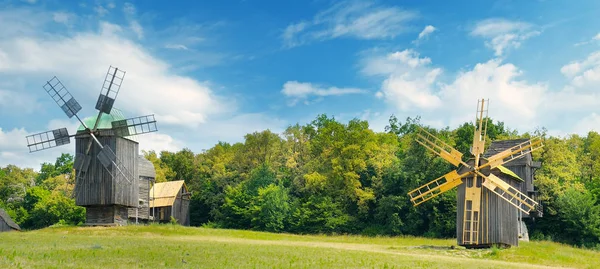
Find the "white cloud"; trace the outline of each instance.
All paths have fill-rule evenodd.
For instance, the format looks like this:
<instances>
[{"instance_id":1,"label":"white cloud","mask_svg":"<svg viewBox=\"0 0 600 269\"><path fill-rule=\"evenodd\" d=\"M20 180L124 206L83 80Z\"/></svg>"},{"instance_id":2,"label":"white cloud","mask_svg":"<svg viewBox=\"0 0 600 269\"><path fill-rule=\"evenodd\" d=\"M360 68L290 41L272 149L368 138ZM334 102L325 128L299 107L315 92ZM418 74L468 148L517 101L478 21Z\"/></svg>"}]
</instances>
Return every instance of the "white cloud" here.
<instances>
[{"instance_id":1,"label":"white cloud","mask_svg":"<svg viewBox=\"0 0 600 269\"><path fill-rule=\"evenodd\" d=\"M600 51L590 53L585 60L581 61L574 61L562 67L560 71L564 75L571 80L571 85L575 87L582 88L591 88L600 86Z\"/></svg>"},{"instance_id":2,"label":"white cloud","mask_svg":"<svg viewBox=\"0 0 600 269\"><path fill-rule=\"evenodd\" d=\"M439 107L442 102L436 95L432 94L432 86L441 72L441 69L436 68L429 71L419 78L411 73L407 73L400 75L392 75L383 82L381 94L389 101L394 102L397 107L402 110L406 110L415 107L423 109L427 109Z\"/></svg>"},{"instance_id":3,"label":"white cloud","mask_svg":"<svg viewBox=\"0 0 600 269\"><path fill-rule=\"evenodd\" d=\"M522 71L510 63L504 63L499 59L494 59L475 65L472 69L460 72L448 82L441 77L442 69L434 67L430 58L420 56L416 51L410 49L383 55L379 54L373 55L368 53L363 62L363 74L371 76L378 76L383 78L381 90L375 95L389 104L395 109L399 117L421 115L424 121L441 126L455 126L466 121L473 121L477 100L482 98L490 99L492 108L490 114L492 118L503 121L512 128L524 128L530 131L532 122L537 121L547 108L543 103L552 101L557 97L549 94L547 85L543 83L529 83L521 78Z\"/></svg>"},{"instance_id":4,"label":"white cloud","mask_svg":"<svg viewBox=\"0 0 600 269\"><path fill-rule=\"evenodd\" d=\"M531 124L536 121L541 114L543 99L549 91L547 85L540 83L531 83L520 79L522 71L512 64L503 62L499 59L492 59L487 62L478 64L471 70L459 73L452 83L441 85L440 96L444 101L444 106L448 113L456 117L450 123L455 124L466 121L471 121L474 117L473 113L478 99L484 98L490 100L490 106L495 112L490 114L491 118L502 120L509 126L520 128L532 128Z\"/></svg>"},{"instance_id":5,"label":"white cloud","mask_svg":"<svg viewBox=\"0 0 600 269\"><path fill-rule=\"evenodd\" d=\"M524 72L516 66L499 58L476 64L473 68L458 72L454 77L443 77L438 74L443 71L432 66L432 60L421 56L412 49L385 54L378 51L374 53L366 53L362 65L363 74L382 78L382 88L375 96L390 104L391 112L401 118L408 116L422 116L423 123L434 124L438 127L449 126L455 127L462 123L473 121L477 100L482 98L489 99L489 116L496 120L502 121L511 128L517 128L520 132L531 131L538 127L545 126L555 134L569 133L573 131L584 134L591 128L600 128L600 117L595 114L600 106L600 92L596 91L600 84L600 51L592 53L584 59L572 62L562 67L561 72L571 81L567 86L551 89L548 83L524 80Z\"/></svg>"},{"instance_id":6,"label":"white cloud","mask_svg":"<svg viewBox=\"0 0 600 269\"><path fill-rule=\"evenodd\" d=\"M74 152L74 142L72 138L71 143L67 145L52 148L32 153L29 153L26 136L42 131L33 132L29 132L23 128L15 128L9 131L6 131L0 128L0 167L3 167L9 164L18 165L16 166L33 168L36 171L40 169L41 162L49 162L53 163L58 156L64 152Z\"/></svg>"},{"instance_id":7,"label":"white cloud","mask_svg":"<svg viewBox=\"0 0 600 269\"><path fill-rule=\"evenodd\" d=\"M3 151L9 151L17 149L22 149L23 146L26 146L26 142L25 138L28 134L24 128L15 129L8 131L4 131L0 127L0 149Z\"/></svg>"},{"instance_id":8,"label":"white cloud","mask_svg":"<svg viewBox=\"0 0 600 269\"><path fill-rule=\"evenodd\" d=\"M61 24L69 25L70 24L73 17L73 15L65 12L54 12L53 15L53 20L58 23L63 23Z\"/></svg>"},{"instance_id":9,"label":"white cloud","mask_svg":"<svg viewBox=\"0 0 600 269\"><path fill-rule=\"evenodd\" d=\"M421 58L417 52L413 50L408 49L380 56L369 57L364 63L363 73L369 75L374 75L386 77L381 86L381 91L377 92L375 97L383 98L397 108L404 111L415 108L424 109L432 109L440 106L441 100L433 92L433 87L437 78L443 71L439 68L430 67L431 59L426 57Z\"/></svg>"},{"instance_id":10,"label":"white cloud","mask_svg":"<svg viewBox=\"0 0 600 269\"><path fill-rule=\"evenodd\" d=\"M137 35L138 39L142 39L144 36L144 32L142 26L136 20L132 20L130 23L130 27L133 32Z\"/></svg>"},{"instance_id":11,"label":"white cloud","mask_svg":"<svg viewBox=\"0 0 600 269\"><path fill-rule=\"evenodd\" d=\"M509 49L521 47L520 46L522 42L536 35L540 34L540 32L534 29L533 25L525 22L516 21L512 21L505 19L493 18L477 22L470 35L481 37L486 39L485 45L494 50L496 56L501 56Z\"/></svg>"},{"instance_id":12,"label":"white cloud","mask_svg":"<svg viewBox=\"0 0 600 269\"><path fill-rule=\"evenodd\" d=\"M301 45L312 41L325 40L343 37L350 37L367 40L392 38L400 34L406 30L406 24L417 17L416 13L408 11L395 7L380 6L369 2L351 1L341 1L329 8L316 14L312 20L308 22L305 21L291 24L286 28L282 34L282 38L285 46L290 47Z\"/></svg>"},{"instance_id":13,"label":"white cloud","mask_svg":"<svg viewBox=\"0 0 600 269\"><path fill-rule=\"evenodd\" d=\"M431 34L438 29L431 25L427 25L419 34L417 40L414 41L417 42L418 42L424 39L425 39Z\"/></svg>"},{"instance_id":14,"label":"white cloud","mask_svg":"<svg viewBox=\"0 0 600 269\"><path fill-rule=\"evenodd\" d=\"M102 17L106 15L109 11L107 9L100 5L97 5L94 9L94 10L97 14L98 16Z\"/></svg>"},{"instance_id":15,"label":"white cloud","mask_svg":"<svg viewBox=\"0 0 600 269\"><path fill-rule=\"evenodd\" d=\"M597 34L589 40L576 43L573 45L576 47L592 43L598 43L596 42L600 41L600 33Z\"/></svg>"},{"instance_id":16,"label":"white cloud","mask_svg":"<svg viewBox=\"0 0 600 269\"><path fill-rule=\"evenodd\" d=\"M587 135L587 133L591 131L600 132L600 115L594 112L592 112L592 113L578 121L575 125L572 132L581 135Z\"/></svg>"},{"instance_id":17,"label":"white cloud","mask_svg":"<svg viewBox=\"0 0 600 269\"><path fill-rule=\"evenodd\" d=\"M308 22L298 22L300 23L291 24L287 26L282 35L283 40L288 43L286 45L290 47L297 46L295 45L300 45L298 41L294 40L296 39L296 35L303 31L308 26Z\"/></svg>"},{"instance_id":18,"label":"white cloud","mask_svg":"<svg viewBox=\"0 0 600 269\"><path fill-rule=\"evenodd\" d=\"M138 39L143 39L144 37L144 29L136 18L136 14L137 12L135 7L133 4L126 2L123 7L123 14L124 12L126 18L129 23L129 29L136 35Z\"/></svg>"},{"instance_id":19,"label":"white cloud","mask_svg":"<svg viewBox=\"0 0 600 269\"><path fill-rule=\"evenodd\" d=\"M186 46L181 44L168 44L164 46L166 47L165 48L169 49L182 50L188 50L190 49Z\"/></svg>"},{"instance_id":20,"label":"white cloud","mask_svg":"<svg viewBox=\"0 0 600 269\"><path fill-rule=\"evenodd\" d=\"M283 89L281 91L285 96L293 98L293 99L290 105L295 105L299 100L308 98L310 96L317 96L321 97L326 96L337 96L341 95L363 93L364 91L360 89L354 88L344 88L332 87L324 88L317 85L313 85L312 83L303 83L296 81L288 81L283 85Z\"/></svg>"},{"instance_id":21,"label":"white cloud","mask_svg":"<svg viewBox=\"0 0 600 269\"><path fill-rule=\"evenodd\" d=\"M56 74L69 88L74 96L80 99L81 105L92 104L98 92L88 90L98 88L109 65L113 65L128 71L117 102L125 110L137 114L154 112L162 123L190 126L196 126L205 121L207 116L223 110L226 106L217 100L209 87L188 77L180 76L172 73L171 68L167 63L154 57L139 45L119 36L120 27L109 23L103 23L100 28L100 32L83 32L71 37L67 36L51 36L42 35L27 38L17 37L0 41L0 51L5 52L3 63L0 67L0 72L8 72L24 76L28 75L36 76L38 81L43 81ZM134 102L128 102L123 100L137 100Z\"/></svg>"},{"instance_id":22,"label":"white cloud","mask_svg":"<svg viewBox=\"0 0 600 269\"><path fill-rule=\"evenodd\" d=\"M130 3L126 2L125 4L124 2L123 12L128 15L135 15L136 13L136 9L134 5Z\"/></svg>"},{"instance_id":23,"label":"white cloud","mask_svg":"<svg viewBox=\"0 0 600 269\"><path fill-rule=\"evenodd\" d=\"M139 152L141 153L142 150L148 151L153 150L157 153L163 151L169 151L173 152L181 150L185 145L185 143L170 136L159 132L154 132L136 136L135 139L139 144Z\"/></svg>"},{"instance_id":24,"label":"white cloud","mask_svg":"<svg viewBox=\"0 0 600 269\"><path fill-rule=\"evenodd\" d=\"M11 90L3 90L0 86L0 111L3 114L7 112L13 113L17 110L19 113L30 114L40 110L41 106L37 101L35 97L30 94ZM0 64L2 61L2 57L0 57Z\"/></svg>"}]
</instances>

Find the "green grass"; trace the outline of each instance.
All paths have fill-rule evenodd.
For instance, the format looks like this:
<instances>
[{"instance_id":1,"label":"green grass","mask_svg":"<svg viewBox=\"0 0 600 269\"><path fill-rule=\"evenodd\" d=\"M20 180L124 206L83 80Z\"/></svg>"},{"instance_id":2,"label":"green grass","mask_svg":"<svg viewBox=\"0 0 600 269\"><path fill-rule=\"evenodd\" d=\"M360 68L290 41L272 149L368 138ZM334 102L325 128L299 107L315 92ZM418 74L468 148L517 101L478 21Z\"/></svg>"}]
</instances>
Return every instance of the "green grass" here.
<instances>
[{"instance_id":1,"label":"green grass","mask_svg":"<svg viewBox=\"0 0 600 269\"><path fill-rule=\"evenodd\" d=\"M64 227L17 233L0 233L0 268L154 268L158 267L179 268L463 268L518 268L555 267L600 268L600 252L575 248L551 242L522 242L519 247L504 249L468 250L460 247L452 249L455 240L430 239L413 237L314 236L279 234L247 231L183 227L168 225L153 225L104 228Z\"/></svg>"}]
</instances>

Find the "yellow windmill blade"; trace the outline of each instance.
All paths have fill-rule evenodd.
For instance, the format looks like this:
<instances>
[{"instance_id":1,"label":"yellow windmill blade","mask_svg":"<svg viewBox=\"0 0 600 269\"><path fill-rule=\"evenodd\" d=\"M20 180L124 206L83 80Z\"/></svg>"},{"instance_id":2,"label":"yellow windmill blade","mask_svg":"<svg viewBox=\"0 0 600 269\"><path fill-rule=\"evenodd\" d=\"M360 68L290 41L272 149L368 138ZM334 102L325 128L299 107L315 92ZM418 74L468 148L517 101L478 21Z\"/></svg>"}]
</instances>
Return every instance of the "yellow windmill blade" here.
<instances>
[{"instance_id":1,"label":"yellow windmill blade","mask_svg":"<svg viewBox=\"0 0 600 269\"><path fill-rule=\"evenodd\" d=\"M543 147L542 141L540 137L535 137L531 139L498 153L488 158L488 163L482 165L477 168L481 169L488 166L493 169L498 166L511 161L525 156L530 153Z\"/></svg>"},{"instance_id":2,"label":"yellow windmill blade","mask_svg":"<svg viewBox=\"0 0 600 269\"><path fill-rule=\"evenodd\" d=\"M462 182L461 178L469 175L472 172L469 172L459 175L456 170L448 173L443 176L429 182L408 193L410 197L411 202L416 206L437 196L461 184Z\"/></svg>"},{"instance_id":3,"label":"yellow windmill blade","mask_svg":"<svg viewBox=\"0 0 600 269\"><path fill-rule=\"evenodd\" d=\"M488 177L484 175L479 172L476 172L477 174L485 179L482 185L499 196L500 197L527 215L531 210L533 210L538 203L526 195L522 193L507 183L491 173Z\"/></svg>"},{"instance_id":4,"label":"yellow windmill blade","mask_svg":"<svg viewBox=\"0 0 600 269\"><path fill-rule=\"evenodd\" d=\"M462 161L462 153L447 144L438 138L428 132L422 128L418 127L416 141L423 146L452 164L458 167L461 163L465 166L470 168L471 166L466 163Z\"/></svg>"},{"instance_id":5,"label":"yellow windmill blade","mask_svg":"<svg viewBox=\"0 0 600 269\"><path fill-rule=\"evenodd\" d=\"M483 121L485 117L486 119L488 110L486 107L486 99L482 99L478 101L476 115L476 123L471 151L475 158L475 166L478 166L480 156L484 153L485 149L485 137L487 129L487 119L484 125Z\"/></svg>"}]
</instances>

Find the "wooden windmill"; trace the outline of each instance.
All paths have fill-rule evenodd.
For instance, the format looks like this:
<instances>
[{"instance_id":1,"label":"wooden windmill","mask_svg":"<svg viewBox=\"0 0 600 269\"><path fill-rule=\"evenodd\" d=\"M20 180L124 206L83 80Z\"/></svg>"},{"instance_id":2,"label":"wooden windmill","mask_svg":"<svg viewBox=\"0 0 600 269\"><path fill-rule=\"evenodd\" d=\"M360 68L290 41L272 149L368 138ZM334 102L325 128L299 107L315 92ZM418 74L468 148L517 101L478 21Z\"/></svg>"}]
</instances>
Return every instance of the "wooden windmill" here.
<instances>
[{"instance_id":1,"label":"wooden windmill","mask_svg":"<svg viewBox=\"0 0 600 269\"><path fill-rule=\"evenodd\" d=\"M137 165L138 155L138 143L130 138L130 136L157 131L156 122L153 115L125 119L118 109L113 109L113 105L118 94L126 72L110 66L108 71L95 107L99 112L97 116L82 120L77 114L82 108L56 76L43 85L46 91L69 118L76 117L82 126L71 136L66 128L62 128L27 136L29 151L33 152L68 144L71 137L75 137L76 143L76 151L74 165L76 171L75 196L76 204L86 207L86 225L124 225L127 221L127 207L138 207L138 169Z\"/></svg>"},{"instance_id":2,"label":"wooden windmill","mask_svg":"<svg viewBox=\"0 0 600 269\"><path fill-rule=\"evenodd\" d=\"M484 120L487 116L486 101L482 99L477 104L476 124L471 151L473 157L467 161L463 161L461 153L423 129L419 128L416 135L416 141L437 155L454 165L457 169L418 188L409 192L411 202L416 206L458 186L457 201L457 240L459 245L469 248L489 247L493 245L500 245L509 246L518 244L517 210L521 211L527 215L538 203L518 190L518 186L507 180L501 180L502 174L511 174L510 170L506 169L502 164L521 158L534 151L543 147L542 140L538 137L527 140L488 157L483 157L487 124Z\"/></svg>"}]
</instances>

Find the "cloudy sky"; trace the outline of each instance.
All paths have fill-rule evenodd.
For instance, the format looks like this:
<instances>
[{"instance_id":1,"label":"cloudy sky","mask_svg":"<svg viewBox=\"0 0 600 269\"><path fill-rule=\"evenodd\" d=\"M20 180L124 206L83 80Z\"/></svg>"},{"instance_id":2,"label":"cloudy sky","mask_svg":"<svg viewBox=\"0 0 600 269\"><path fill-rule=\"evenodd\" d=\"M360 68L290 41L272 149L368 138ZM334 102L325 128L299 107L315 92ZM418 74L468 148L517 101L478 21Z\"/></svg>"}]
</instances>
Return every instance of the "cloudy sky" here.
<instances>
[{"instance_id":1,"label":"cloudy sky","mask_svg":"<svg viewBox=\"0 0 600 269\"><path fill-rule=\"evenodd\" d=\"M155 113L160 132L139 136L140 148L172 151L187 147L196 152L209 148L219 141L239 142L246 133L267 129L280 133L290 124L310 122L318 114L325 113L343 121L357 118L369 120L374 130L382 131L392 113L402 119L419 115L424 123L436 127L451 126L473 120L477 98L490 99L490 116L523 133L544 126L552 135L583 134L590 130L600 130L600 1L510 1L334 1L330 0L292 1L223 0L219 1L134 1L100 0L88 1L0 0L0 166L14 164L38 169L41 162L52 162L62 152L74 152L74 144L29 154L25 135L66 126L72 134L79 125L75 118L68 119L41 87L56 75L83 107L80 116L87 117L95 114L94 106L108 68L111 64L127 72L115 105L129 117Z\"/></svg>"}]
</instances>

